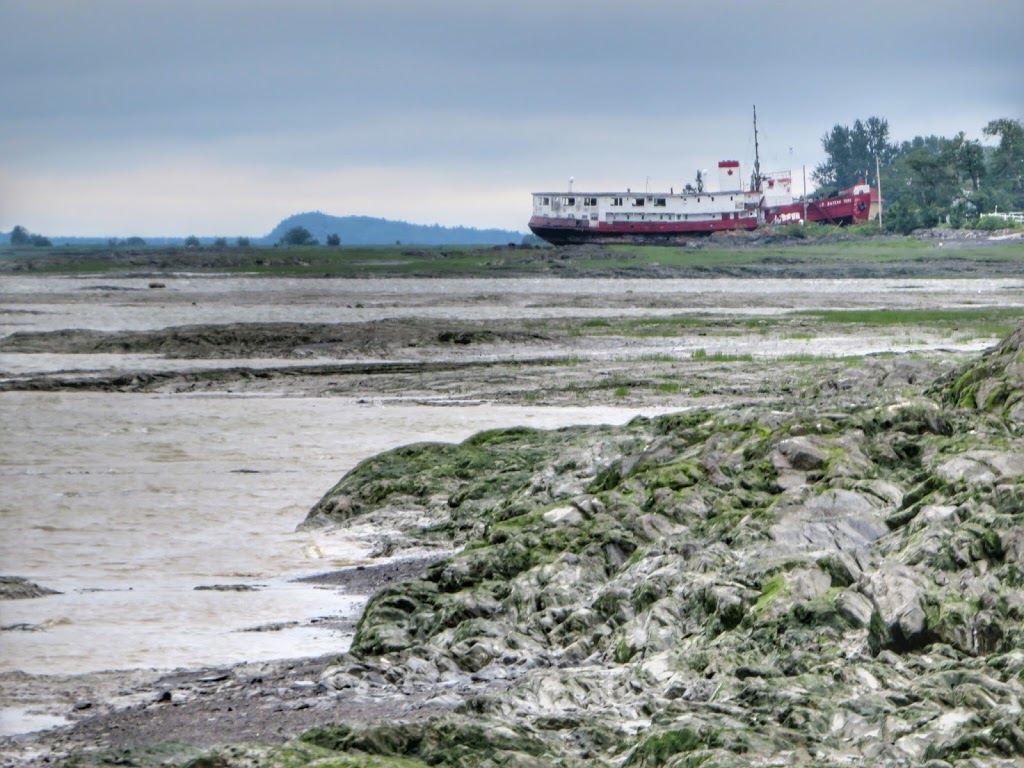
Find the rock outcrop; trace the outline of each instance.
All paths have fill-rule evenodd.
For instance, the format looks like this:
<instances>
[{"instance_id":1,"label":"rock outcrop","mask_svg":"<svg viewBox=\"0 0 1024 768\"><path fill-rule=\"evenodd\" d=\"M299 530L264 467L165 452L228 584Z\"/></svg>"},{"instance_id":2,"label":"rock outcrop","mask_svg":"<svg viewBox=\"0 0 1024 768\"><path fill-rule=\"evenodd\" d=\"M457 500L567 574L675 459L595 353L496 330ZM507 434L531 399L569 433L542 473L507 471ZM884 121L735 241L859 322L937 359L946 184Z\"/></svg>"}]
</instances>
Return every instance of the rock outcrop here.
<instances>
[{"instance_id":1,"label":"rock outcrop","mask_svg":"<svg viewBox=\"0 0 1024 768\"><path fill-rule=\"evenodd\" d=\"M935 392L946 401L962 408L969 408L997 414L1016 423L1024 422L1024 325L1002 342L959 373L951 384L947 382Z\"/></svg>"},{"instance_id":2,"label":"rock outcrop","mask_svg":"<svg viewBox=\"0 0 1024 768\"><path fill-rule=\"evenodd\" d=\"M42 586L22 577L10 576L0 576L0 600L13 599L30 599L42 597L49 595L60 594L58 591Z\"/></svg>"}]
</instances>

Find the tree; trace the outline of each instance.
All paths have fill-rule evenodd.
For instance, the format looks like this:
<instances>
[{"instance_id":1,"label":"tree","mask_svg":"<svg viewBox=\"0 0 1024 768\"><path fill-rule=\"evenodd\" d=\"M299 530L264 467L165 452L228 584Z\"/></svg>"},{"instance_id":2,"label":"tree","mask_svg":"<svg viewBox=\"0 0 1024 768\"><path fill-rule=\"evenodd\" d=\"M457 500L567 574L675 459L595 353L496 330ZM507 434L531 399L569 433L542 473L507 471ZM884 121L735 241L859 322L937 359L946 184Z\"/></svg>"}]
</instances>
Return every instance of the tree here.
<instances>
[{"instance_id":1,"label":"tree","mask_svg":"<svg viewBox=\"0 0 1024 768\"><path fill-rule=\"evenodd\" d=\"M187 236L184 241L185 248L198 248L201 246L201 242L199 238L194 235Z\"/></svg>"},{"instance_id":2,"label":"tree","mask_svg":"<svg viewBox=\"0 0 1024 768\"><path fill-rule=\"evenodd\" d=\"M24 226L18 225L13 228L10 237L10 244L14 246L23 246L30 245L38 247L48 247L52 245L50 239L40 234L30 233Z\"/></svg>"},{"instance_id":3,"label":"tree","mask_svg":"<svg viewBox=\"0 0 1024 768\"><path fill-rule=\"evenodd\" d=\"M999 143L992 155L990 166L990 175L996 184L1004 187L1016 193L1024 191L1024 125L1021 121L1003 118L991 121L982 129L985 135L999 138Z\"/></svg>"},{"instance_id":4,"label":"tree","mask_svg":"<svg viewBox=\"0 0 1024 768\"><path fill-rule=\"evenodd\" d=\"M933 226L947 219L962 222L977 211L976 192L985 173L983 161L984 151L978 142L967 141L962 132L952 139L936 136L917 136L900 144L894 160L888 168L883 186L887 207L901 204L896 216L891 222L886 218L887 229L906 230L912 222L915 227Z\"/></svg>"},{"instance_id":5,"label":"tree","mask_svg":"<svg viewBox=\"0 0 1024 768\"><path fill-rule=\"evenodd\" d=\"M340 246L341 243L339 234L332 234L327 236L326 241L327 246Z\"/></svg>"},{"instance_id":6,"label":"tree","mask_svg":"<svg viewBox=\"0 0 1024 768\"><path fill-rule=\"evenodd\" d=\"M236 242L238 247L245 248L249 248L251 243L250 238L242 236L243 237L238 237Z\"/></svg>"},{"instance_id":7,"label":"tree","mask_svg":"<svg viewBox=\"0 0 1024 768\"><path fill-rule=\"evenodd\" d=\"M903 159L913 176L912 186L915 192L914 197L917 203L922 206L934 206L947 207L960 191L959 181L955 169L955 163L951 146L947 140L941 138L935 148L922 148L914 150Z\"/></svg>"},{"instance_id":8,"label":"tree","mask_svg":"<svg viewBox=\"0 0 1024 768\"><path fill-rule=\"evenodd\" d=\"M286 231L280 240L281 244L297 246L302 245L313 245L317 242L307 228L300 226L295 226Z\"/></svg>"},{"instance_id":9,"label":"tree","mask_svg":"<svg viewBox=\"0 0 1024 768\"><path fill-rule=\"evenodd\" d=\"M954 156L954 164L960 179L970 181L974 192L978 191L980 183L986 172L984 157L984 150L979 141L967 141L962 130L952 141L951 150Z\"/></svg>"},{"instance_id":10,"label":"tree","mask_svg":"<svg viewBox=\"0 0 1024 768\"><path fill-rule=\"evenodd\" d=\"M889 166L896 155L896 147L889 142L889 126L886 120L876 117L869 117L866 121L856 120L852 128L837 124L822 139L822 146L827 156L826 160L815 168L811 176L819 185L834 190L845 188L854 185L876 166L876 159L883 166Z\"/></svg>"},{"instance_id":11,"label":"tree","mask_svg":"<svg viewBox=\"0 0 1024 768\"><path fill-rule=\"evenodd\" d=\"M226 238L222 237L217 237L213 242L213 246L216 248L224 248L227 246L227 242Z\"/></svg>"}]
</instances>

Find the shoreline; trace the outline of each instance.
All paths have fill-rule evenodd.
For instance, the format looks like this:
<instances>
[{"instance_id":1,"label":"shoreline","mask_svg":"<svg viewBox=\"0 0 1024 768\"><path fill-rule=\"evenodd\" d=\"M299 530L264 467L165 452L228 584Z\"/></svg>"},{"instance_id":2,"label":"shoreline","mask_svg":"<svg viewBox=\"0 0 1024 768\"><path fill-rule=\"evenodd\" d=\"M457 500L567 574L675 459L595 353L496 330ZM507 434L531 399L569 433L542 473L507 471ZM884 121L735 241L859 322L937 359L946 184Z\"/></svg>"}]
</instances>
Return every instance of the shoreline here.
<instances>
[{"instance_id":1,"label":"shoreline","mask_svg":"<svg viewBox=\"0 0 1024 768\"><path fill-rule=\"evenodd\" d=\"M362 705L325 707L319 675L341 652L318 656L299 656L265 661L170 669L140 668L116 669L76 675L41 675L17 671L0 672L0 697L9 711L25 711L34 721L53 720L51 727L0 736L0 759L44 763L77 751L137 748L153 740L187 741L200 748L223 743L221 734L229 732L242 739L283 741L338 717L372 720L374 713ZM326 586L344 594L370 597L392 585L414 578L444 555L398 557L387 563L353 566L295 578L290 581ZM202 726L215 717L216 727Z\"/></svg>"}]
</instances>

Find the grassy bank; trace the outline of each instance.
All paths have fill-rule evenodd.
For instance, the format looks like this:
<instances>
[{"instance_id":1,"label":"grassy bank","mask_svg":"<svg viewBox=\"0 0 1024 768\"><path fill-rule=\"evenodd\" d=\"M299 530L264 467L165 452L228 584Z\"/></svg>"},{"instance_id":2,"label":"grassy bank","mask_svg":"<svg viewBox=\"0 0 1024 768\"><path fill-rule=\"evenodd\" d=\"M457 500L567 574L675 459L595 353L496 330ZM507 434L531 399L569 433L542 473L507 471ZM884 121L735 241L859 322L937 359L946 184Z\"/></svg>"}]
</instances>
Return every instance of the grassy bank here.
<instances>
[{"instance_id":1,"label":"grassy bank","mask_svg":"<svg viewBox=\"0 0 1024 768\"><path fill-rule=\"evenodd\" d=\"M41 248L0 247L0 272L43 274L163 273L182 271L294 276L362 277L367 276L489 276L516 275L677 277L726 275L779 276L875 276L883 272L922 277L982 272L989 275L1017 275L1024 263L1024 243L958 240L953 247L939 248L935 242L912 238L839 238L835 233L810 240L778 236L755 238L731 237L695 241L685 246L587 246L556 248L519 246L476 247L360 246L345 247L303 246L192 248L157 246L148 247L72 246Z\"/></svg>"}]
</instances>

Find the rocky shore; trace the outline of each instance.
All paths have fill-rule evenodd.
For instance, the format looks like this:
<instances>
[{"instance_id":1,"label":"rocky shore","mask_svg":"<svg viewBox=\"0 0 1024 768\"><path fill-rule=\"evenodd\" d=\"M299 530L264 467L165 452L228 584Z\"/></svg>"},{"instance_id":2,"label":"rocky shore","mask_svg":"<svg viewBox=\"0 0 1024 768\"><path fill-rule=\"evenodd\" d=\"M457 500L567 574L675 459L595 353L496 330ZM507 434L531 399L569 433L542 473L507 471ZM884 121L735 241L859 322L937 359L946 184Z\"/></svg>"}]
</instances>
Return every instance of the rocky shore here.
<instances>
[{"instance_id":1,"label":"rocky shore","mask_svg":"<svg viewBox=\"0 0 1024 768\"><path fill-rule=\"evenodd\" d=\"M67 755L66 765L651 766L849 765L1012 766L1024 759L1024 530L1019 521L1024 508L1024 327L992 350L951 371L896 359L863 365L797 393L785 405L698 409L612 428L584 427L548 432L520 429L482 433L458 445L418 444L384 454L357 466L311 510L306 524L373 528L401 573L355 571L326 578L375 594L361 618L351 650L339 656L161 675L95 676L93 697L76 680L75 725L6 743L6 751L43 764Z\"/></svg>"}]
</instances>

